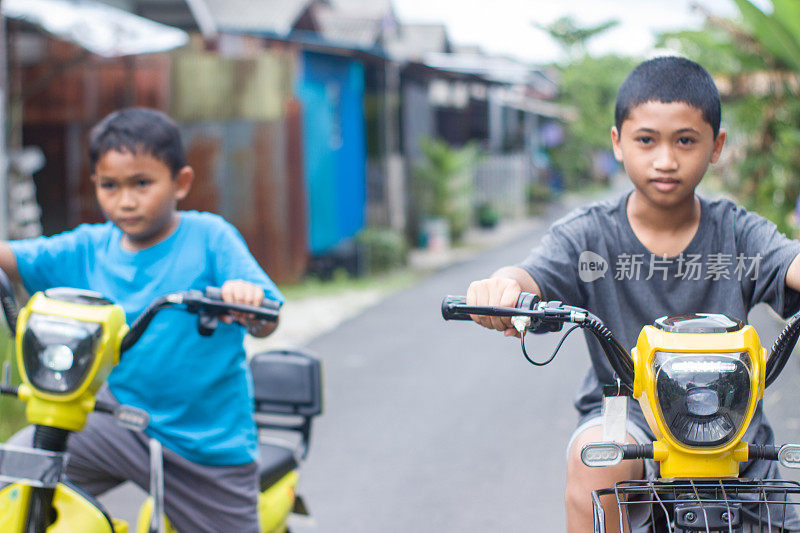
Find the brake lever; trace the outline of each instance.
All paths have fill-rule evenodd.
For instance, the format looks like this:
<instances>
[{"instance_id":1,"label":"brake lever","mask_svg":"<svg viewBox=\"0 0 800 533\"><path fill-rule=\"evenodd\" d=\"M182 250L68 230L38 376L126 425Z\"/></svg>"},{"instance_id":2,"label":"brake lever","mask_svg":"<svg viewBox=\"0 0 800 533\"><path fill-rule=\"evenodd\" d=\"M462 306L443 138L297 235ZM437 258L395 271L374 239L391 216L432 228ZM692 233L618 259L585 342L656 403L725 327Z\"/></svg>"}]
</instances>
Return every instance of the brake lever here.
<instances>
[{"instance_id":1,"label":"brake lever","mask_svg":"<svg viewBox=\"0 0 800 533\"><path fill-rule=\"evenodd\" d=\"M198 332L201 336L208 337L212 335L216 330L219 324L219 320L218 315L211 315L201 312L198 316L197 328Z\"/></svg>"}]
</instances>

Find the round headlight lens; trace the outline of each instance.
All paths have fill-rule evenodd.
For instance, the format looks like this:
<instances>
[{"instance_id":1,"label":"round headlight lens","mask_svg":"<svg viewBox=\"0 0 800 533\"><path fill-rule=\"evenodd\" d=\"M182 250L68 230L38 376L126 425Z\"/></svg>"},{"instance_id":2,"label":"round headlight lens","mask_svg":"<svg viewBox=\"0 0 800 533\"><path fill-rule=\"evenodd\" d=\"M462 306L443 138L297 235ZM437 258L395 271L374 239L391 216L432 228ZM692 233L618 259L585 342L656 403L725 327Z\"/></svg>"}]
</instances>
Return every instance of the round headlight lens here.
<instances>
[{"instance_id":1,"label":"round headlight lens","mask_svg":"<svg viewBox=\"0 0 800 533\"><path fill-rule=\"evenodd\" d=\"M730 353L680 353L656 352L653 363L655 377L657 402L664 422L674 438L685 445L705 447L725 445L733 439L745 420L753 389L751 378L751 360L748 352Z\"/></svg>"},{"instance_id":2,"label":"round headlight lens","mask_svg":"<svg viewBox=\"0 0 800 533\"><path fill-rule=\"evenodd\" d=\"M54 371L61 372L68 370L73 366L74 356L72 349L63 344L57 344L46 346L39 356L40 360L44 366Z\"/></svg>"}]
</instances>

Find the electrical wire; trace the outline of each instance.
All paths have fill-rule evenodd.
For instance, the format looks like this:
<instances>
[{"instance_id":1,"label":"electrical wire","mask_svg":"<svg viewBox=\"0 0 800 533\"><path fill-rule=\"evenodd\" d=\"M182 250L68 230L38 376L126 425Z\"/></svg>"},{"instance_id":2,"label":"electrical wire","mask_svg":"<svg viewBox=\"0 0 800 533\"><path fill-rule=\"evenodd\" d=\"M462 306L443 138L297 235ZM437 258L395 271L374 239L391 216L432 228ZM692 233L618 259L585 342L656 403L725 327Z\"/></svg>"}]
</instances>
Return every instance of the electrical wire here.
<instances>
[{"instance_id":1,"label":"electrical wire","mask_svg":"<svg viewBox=\"0 0 800 533\"><path fill-rule=\"evenodd\" d=\"M525 333L524 329L520 337L521 341L522 351L524 356L529 363L535 366L544 366L552 362L558 352L569 334L573 331L580 328L582 325L575 325L566 332L562 337L559 343L550 357L546 360L542 362L538 362L533 360L527 353L525 346Z\"/></svg>"}]
</instances>

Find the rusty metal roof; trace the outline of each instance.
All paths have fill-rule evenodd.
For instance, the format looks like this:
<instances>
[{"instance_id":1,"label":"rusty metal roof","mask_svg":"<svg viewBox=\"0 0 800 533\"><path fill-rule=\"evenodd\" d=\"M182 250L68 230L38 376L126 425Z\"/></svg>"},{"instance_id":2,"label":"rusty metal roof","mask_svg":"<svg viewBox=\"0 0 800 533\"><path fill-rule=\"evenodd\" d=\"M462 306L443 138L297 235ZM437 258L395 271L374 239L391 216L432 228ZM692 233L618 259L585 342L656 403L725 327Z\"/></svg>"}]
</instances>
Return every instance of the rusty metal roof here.
<instances>
[{"instance_id":1,"label":"rusty metal roof","mask_svg":"<svg viewBox=\"0 0 800 533\"><path fill-rule=\"evenodd\" d=\"M70 0L3 0L2 5L2 12L4 16L24 21L54 35L60 39L72 42L95 54L106 57L114 57L165 51L184 45L188 42L188 35L182 30L152 21L119 8L91 0L74 1Z\"/></svg>"},{"instance_id":2,"label":"rusty metal roof","mask_svg":"<svg viewBox=\"0 0 800 533\"><path fill-rule=\"evenodd\" d=\"M224 31L246 32L250 31L270 33L281 36L287 36L298 18L313 0L204 0L216 22L219 30Z\"/></svg>"},{"instance_id":3,"label":"rusty metal roof","mask_svg":"<svg viewBox=\"0 0 800 533\"><path fill-rule=\"evenodd\" d=\"M383 28L381 18L371 16L360 13L346 12L330 6L317 4L313 9L313 15L317 25L319 34L328 41L351 45L363 49L368 49L378 45Z\"/></svg>"},{"instance_id":4,"label":"rusty metal roof","mask_svg":"<svg viewBox=\"0 0 800 533\"><path fill-rule=\"evenodd\" d=\"M264 33L280 36L287 36L297 19L314 0L100 0L106 3L119 6L146 18L189 30L201 29L205 35L209 32ZM203 28L204 22L213 25L212 29Z\"/></svg>"}]
</instances>

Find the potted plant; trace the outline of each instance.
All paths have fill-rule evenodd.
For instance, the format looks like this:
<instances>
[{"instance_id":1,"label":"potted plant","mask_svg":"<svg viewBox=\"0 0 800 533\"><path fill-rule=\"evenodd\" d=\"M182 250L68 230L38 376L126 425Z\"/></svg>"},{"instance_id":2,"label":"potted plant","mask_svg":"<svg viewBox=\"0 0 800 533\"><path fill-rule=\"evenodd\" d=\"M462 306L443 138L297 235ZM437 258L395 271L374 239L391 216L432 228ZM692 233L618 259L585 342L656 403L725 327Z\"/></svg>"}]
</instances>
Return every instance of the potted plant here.
<instances>
[{"instance_id":1,"label":"potted plant","mask_svg":"<svg viewBox=\"0 0 800 533\"><path fill-rule=\"evenodd\" d=\"M416 196L423 218L420 229L421 241L428 248L447 247L450 241L459 242L473 217L472 195L473 191L473 169L479 154L478 148L473 142L461 148L453 147L444 141L436 139L422 138L420 144L424 159L414 169Z\"/></svg>"}]
</instances>

